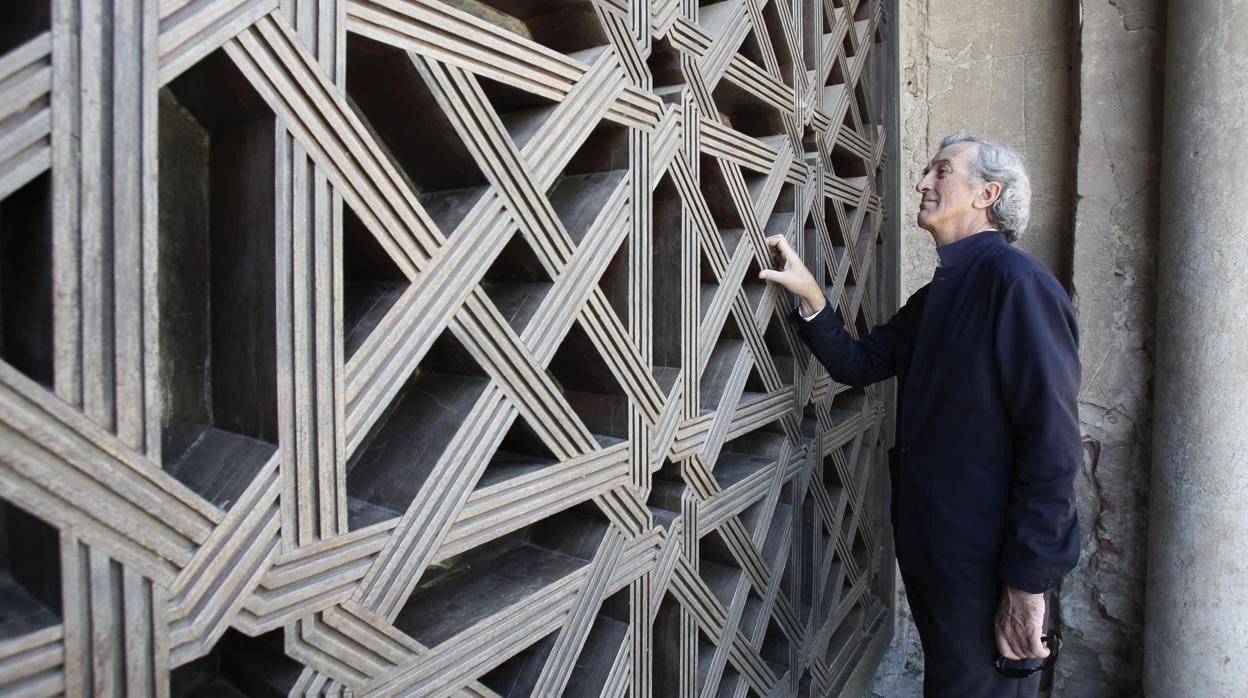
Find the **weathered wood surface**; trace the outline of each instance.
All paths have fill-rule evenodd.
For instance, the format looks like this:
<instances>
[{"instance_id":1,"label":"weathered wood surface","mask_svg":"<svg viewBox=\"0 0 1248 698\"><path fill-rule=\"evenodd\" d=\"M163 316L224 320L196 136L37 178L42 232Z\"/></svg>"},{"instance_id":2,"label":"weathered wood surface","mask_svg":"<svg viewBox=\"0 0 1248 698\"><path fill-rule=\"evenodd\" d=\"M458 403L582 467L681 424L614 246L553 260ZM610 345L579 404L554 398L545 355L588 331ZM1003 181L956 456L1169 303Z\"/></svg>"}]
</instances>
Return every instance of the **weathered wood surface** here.
<instances>
[{"instance_id":1,"label":"weathered wood surface","mask_svg":"<svg viewBox=\"0 0 1248 698\"><path fill-rule=\"evenodd\" d=\"M839 691L886 627L882 458L886 414L882 391L835 385L808 355L786 319L792 301L756 279L771 261L763 237L781 233L800 249L855 334L889 313L879 299L883 212L878 177L886 145L865 66L886 25L881 0L385 0L16 0L0 8L0 694L37 695L823 695Z\"/></svg>"}]
</instances>

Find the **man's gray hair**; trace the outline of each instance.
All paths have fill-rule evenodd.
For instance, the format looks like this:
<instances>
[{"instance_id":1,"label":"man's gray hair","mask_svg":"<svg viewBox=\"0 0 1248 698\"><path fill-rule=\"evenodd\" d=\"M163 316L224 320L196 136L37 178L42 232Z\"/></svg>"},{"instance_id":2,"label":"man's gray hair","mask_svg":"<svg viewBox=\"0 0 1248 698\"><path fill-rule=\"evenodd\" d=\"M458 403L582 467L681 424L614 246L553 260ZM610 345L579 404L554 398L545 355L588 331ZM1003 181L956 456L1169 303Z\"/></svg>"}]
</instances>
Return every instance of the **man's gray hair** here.
<instances>
[{"instance_id":1,"label":"man's gray hair","mask_svg":"<svg viewBox=\"0 0 1248 698\"><path fill-rule=\"evenodd\" d=\"M989 220L1010 242L1014 242L1022 236L1029 222L1031 190L1029 179L1022 157L1011 148L997 144L984 137L959 130L944 137L939 145L941 150L958 143L968 142L979 144L979 150L976 177L985 182L995 182L1001 185L1001 195L988 211Z\"/></svg>"}]
</instances>

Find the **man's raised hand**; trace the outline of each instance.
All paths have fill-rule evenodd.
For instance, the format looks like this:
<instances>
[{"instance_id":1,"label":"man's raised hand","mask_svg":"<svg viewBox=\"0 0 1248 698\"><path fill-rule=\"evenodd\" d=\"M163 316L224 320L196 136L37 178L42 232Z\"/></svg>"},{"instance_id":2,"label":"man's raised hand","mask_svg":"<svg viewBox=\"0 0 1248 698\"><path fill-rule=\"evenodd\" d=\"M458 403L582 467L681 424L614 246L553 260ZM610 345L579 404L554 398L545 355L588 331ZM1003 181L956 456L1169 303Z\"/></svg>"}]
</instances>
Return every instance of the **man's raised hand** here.
<instances>
[{"instance_id":1,"label":"man's raised hand","mask_svg":"<svg viewBox=\"0 0 1248 698\"><path fill-rule=\"evenodd\" d=\"M774 257L778 257L782 263L782 269L763 269L759 274L759 279L777 283L799 298L802 316L809 316L825 307L826 300L818 283L786 240L781 234L767 237L766 241Z\"/></svg>"}]
</instances>

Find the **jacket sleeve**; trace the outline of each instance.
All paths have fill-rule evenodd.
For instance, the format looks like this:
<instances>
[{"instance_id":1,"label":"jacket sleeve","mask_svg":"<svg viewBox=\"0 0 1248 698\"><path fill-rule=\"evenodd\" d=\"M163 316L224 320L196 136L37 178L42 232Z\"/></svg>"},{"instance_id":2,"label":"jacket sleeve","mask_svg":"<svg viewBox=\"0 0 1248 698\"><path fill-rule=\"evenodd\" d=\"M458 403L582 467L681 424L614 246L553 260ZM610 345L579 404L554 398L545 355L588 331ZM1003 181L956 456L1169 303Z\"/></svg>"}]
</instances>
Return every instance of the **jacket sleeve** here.
<instances>
[{"instance_id":1,"label":"jacket sleeve","mask_svg":"<svg viewBox=\"0 0 1248 698\"><path fill-rule=\"evenodd\" d=\"M917 331L927 287L925 286L913 295L907 302L886 324L875 327L866 338L857 341L845 330L839 313L830 304L809 321L803 320L795 308L791 317L798 326L800 336L816 358L826 369L833 380L856 388L896 376L899 358L908 352Z\"/></svg>"},{"instance_id":2,"label":"jacket sleeve","mask_svg":"<svg viewBox=\"0 0 1248 698\"><path fill-rule=\"evenodd\" d=\"M1039 594L1075 567L1080 550L1074 484L1083 455L1077 409L1080 371L1077 322L1067 294L1051 276L1030 270L1005 280L995 332L997 372L1003 398L1012 427L1014 447L1014 474L999 576L1010 587Z\"/></svg>"}]
</instances>

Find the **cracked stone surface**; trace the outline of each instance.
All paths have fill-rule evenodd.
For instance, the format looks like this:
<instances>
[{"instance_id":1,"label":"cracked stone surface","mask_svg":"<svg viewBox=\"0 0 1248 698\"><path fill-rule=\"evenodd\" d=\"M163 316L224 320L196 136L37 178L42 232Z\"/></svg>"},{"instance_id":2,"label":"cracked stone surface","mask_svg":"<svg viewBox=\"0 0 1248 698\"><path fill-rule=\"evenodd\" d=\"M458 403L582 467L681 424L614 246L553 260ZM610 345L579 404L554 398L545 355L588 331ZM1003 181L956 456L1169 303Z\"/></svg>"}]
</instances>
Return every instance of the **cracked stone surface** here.
<instances>
[{"instance_id":1,"label":"cracked stone surface","mask_svg":"<svg viewBox=\"0 0 1248 698\"><path fill-rule=\"evenodd\" d=\"M1079 480L1082 558L1063 591L1063 614L1068 644L1054 684L1057 694L1110 696L1138 692L1142 662L1144 585L1147 553L1147 494L1150 458L1158 211L1162 38L1157 29L1160 18L1157 0L1088 0L1081 3L1079 80L1081 99L1078 140L1074 256L1074 295L1080 317L1083 379L1079 405L1086 453Z\"/></svg>"}]
</instances>

